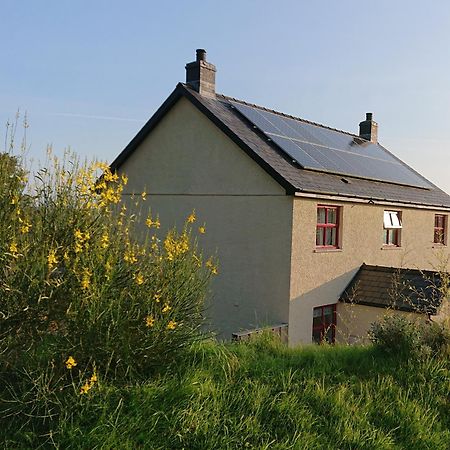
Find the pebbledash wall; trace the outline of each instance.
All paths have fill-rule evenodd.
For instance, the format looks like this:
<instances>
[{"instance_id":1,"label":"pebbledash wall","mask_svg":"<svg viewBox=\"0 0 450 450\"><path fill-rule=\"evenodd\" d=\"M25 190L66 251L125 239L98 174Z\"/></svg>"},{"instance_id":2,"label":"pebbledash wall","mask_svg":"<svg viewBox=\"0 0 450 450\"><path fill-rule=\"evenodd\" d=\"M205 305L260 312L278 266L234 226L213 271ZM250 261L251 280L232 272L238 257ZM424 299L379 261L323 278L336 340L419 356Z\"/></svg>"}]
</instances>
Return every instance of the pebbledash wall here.
<instances>
[{"instance_id":1,"label":"pebbledash wall","mask_svg":"<svg viewBox=\"0 0 450 450\"><path fill-rule=\"evenodd\" d=\"M448 247L434 244L434 219L439 210L429 210L386 205L301 198L295 198L293 210L292 255L289 324L289 338L291 343L311 341L312 317L312 309L317 306L337 303L340 295L363 264L436 270L446 263L449 256ZM337 308L337 325L336 340L349 342L364 341L371 324L385 314L386 310L382 308L338 303ZM325 250L317 249L315 245L316 213L318 205L340 206L340 249ZM400 247L383 247L383 214L385 210L401 211L403 225ZM412 315L407 313L396 312L396 314Z\"/></svg>"},{"instance_id":2,"label":"pebbledash wall","mask_svg":"<svg viewBox=\"0 0 450 450\"><path fill-rule=\"evenodd\" d=\"M162 224L161 233L175 225L180 229L191 211L195 209L199 226L206 222L206 234L199 236L199 244L206 254L217 254L219 262L219 274L213 278L211 289L211 300L206 312L212 328L220 331L219 337L227 339L236 331L276 323L287 323L289 319L289 290L292 214L292 197L287 196L284 189L276 182L207 118L186 99L181 98L167 113L156 127L119 169L130 176L126 194L140 192L145 188L148 193L148 204L152 209L152 213L158 213Z\"/></svg>"},{"instance_id":3,"label":"pebbledash wall","mask_svg":"<svg viewBox=\"0 0 450 450\"><path fill-rule=\"evenodd\" d=\"M431 268L439 263L433 243L434 211L286 196L285 190L188 101L182 97L119 169L130 176L125 200L134 192L149 192L148 204L154 214L159 214L163 233L174 225L181 229L186 218L194 208L200 224L206 223L207 234L199 236L200 245L207 254L217 254L219 261L219 275L213 279L207 314L212 329L219 330L219 337L229 339L233 332L268 325L289 323L289 344L311 343L313 307L335 303L362 263L387 266ZM341 206L340 250L319 252L315 246L316 211L318 204ZM379 308L361 307L338 304L337 339L341 340L365 335L369 326L384 310ZM383 212L386 208L402 211L403 228L401 249L384 249L382 245Z\"/></svg>"}]
</instances>

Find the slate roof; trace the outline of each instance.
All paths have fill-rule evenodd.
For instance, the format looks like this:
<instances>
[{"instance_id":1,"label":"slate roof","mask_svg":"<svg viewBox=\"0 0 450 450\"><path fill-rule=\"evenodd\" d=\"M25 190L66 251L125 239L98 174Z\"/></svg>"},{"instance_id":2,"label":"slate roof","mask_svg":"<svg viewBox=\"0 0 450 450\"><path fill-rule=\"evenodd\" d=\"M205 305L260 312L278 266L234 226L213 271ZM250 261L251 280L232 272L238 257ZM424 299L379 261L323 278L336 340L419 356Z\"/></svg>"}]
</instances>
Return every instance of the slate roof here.
<instances>
[{"instance_id":1,"label":"slate roof","mask_svg":"<svg viewBox=\"0 0 450 450\"><path fill-rule=\"evenodd\" d=\"M440 290L441 282L441 276L438 272L367 265L363 264L341 296L340 301L362 305L393 309L411 312L420 312L435 315L441 303L443 295Z\"/></svg>"},{"instance_id":2,"label":"slate roof","mask_svg":"<svg viewBox=\"0 0 450 450\"><path fill-rule=\"evenodd\" d=\"M450 209L450 196L430 182L430 189L421 188L359 178L309 170L300 168L292 162L286 154L274 143L270 141L234 108L231 102L240 102L233 98L218 94L214 97L203 96L180 82L174 91L111 165L111 170L117 170L120 166L151 131L179 98L185 97L214 123L278 182L286 189L286 193L292 195L296 193L316 194L363 199L369 201L381 201L433 207L440 209ZM325 128L329 128L319 124L314 124ZM343 131L337 130L342 133L351 134ZM272 111L277 114L283 114Z\"/></svg>"}]
</instances>

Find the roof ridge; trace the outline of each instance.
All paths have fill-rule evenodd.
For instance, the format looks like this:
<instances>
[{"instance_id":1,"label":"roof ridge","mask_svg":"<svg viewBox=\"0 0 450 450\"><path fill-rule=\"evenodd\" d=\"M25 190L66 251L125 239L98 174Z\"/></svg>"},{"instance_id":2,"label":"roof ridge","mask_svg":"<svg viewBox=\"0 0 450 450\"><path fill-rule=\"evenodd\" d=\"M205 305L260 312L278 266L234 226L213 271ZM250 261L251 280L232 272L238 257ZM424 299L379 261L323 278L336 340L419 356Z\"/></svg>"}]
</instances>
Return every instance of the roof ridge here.
<instances>
[{"instance_id":1,"label":"roof ridge","mask_svg":"<svg viewBox=\"0 0 450 450\"><path fill-rule=\"evenodd\" d=\"M323 128L345 134L365 140L365 139L360 137L360 136L350 132L332 127L316 122L312 121L288 114L259 105L242 100L222 94L216 94L217 97L221 97L225 100L232 102L240 103L248 106L256 108L278 115L292 119L300 121L305 123Z\"/></svg>"}]
</instances>

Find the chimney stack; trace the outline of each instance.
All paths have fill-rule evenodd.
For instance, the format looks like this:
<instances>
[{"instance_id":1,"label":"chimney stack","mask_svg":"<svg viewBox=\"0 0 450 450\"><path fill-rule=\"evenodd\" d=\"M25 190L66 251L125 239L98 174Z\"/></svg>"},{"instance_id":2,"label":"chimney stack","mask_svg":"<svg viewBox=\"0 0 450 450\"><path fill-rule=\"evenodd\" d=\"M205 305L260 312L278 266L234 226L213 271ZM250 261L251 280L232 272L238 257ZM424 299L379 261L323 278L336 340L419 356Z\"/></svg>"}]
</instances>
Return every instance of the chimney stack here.
<instances>
[{"instance_id":1,"label":"chimney stack","mask_svg":"<svg viewBox=\"0 0 450 450\"><path fill-rule=\"evenodd\" d=\"M196 61L186 64L186 83L192 88L202 95L215 97L215 78L216 68L213 64L206 62L206 51L203 49L196 49Z\"/></svg>"},{"instance_id":2,"label":"chimney stack","mask_svg":"<svg viewBox=\"0 0 450 450\"><path fill-rule=\"evenodd\" d=\"M366 120L361 122L359 125L359 136L364 139L377 144L378 130L378 124L372 119L373 113L366 113Z\"/></svg>"}]
</instances>

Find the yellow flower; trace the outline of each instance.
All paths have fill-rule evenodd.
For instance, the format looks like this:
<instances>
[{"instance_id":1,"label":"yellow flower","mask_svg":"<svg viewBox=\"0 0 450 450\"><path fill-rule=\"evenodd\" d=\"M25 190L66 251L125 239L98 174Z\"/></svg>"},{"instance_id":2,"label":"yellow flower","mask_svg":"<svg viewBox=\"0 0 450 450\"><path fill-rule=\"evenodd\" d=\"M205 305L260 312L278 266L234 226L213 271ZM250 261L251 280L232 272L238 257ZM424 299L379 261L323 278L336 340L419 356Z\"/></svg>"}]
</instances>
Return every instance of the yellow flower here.
<instances>
[{"instance_id":1,"label":"yellow flower","mask_svg":"<svg viewBox=\"0 0 450 450\"><path fill-rule=\"evenodd\" d=\"M52 269L58 262L57 258L56 257L56 250L52 249L49 253L47 257L48 266L49 270L53 270Z\"/></svg>"},{"instance_id":2,"label":"yellow flower","mask_svg":"<svg viewBox=\"0 0 450 450\"><path fill-rule=\"evenodd\" d=\"M155 321L155 320L151 315L147 315L149 316L146 316L145 321L146 326L150 328L151 327L154 325Z\"/></svg>"},{"instance_id":3,"label":"yellow flower","mask_svg":"<svg viewBox=\"0 0 450 450\"><path fill-rule=\"evenodd\" d=\"M87 394L90 389L91 389L92 385L90 383L86 382L81 388L80 390L80 394Z\"/></svg>"},{"instance_id":4,"label":"yellow flower","mask_svg":"<svg viewBox=\"0 0 450 450\"><path fill-rule=\"evenodd\" d=\"M171 310L172 308L166 303L163 308L162 311L164 313L165 313Z\"/></svg>"},{"instance_id":5,"label":"yellow flower","mask_svg":"<svg viewBox=\"0 0 450 450\"><path fill-rule=\"evenodd\" d=\"M160 291L157 291L154 295L154 297L153 297L155 301L155 302L159 303L161 299L161 295L162 295Z\"/></svg>"},{"instance_id":6,"label":"yellow flower","mask_svg":"<svg viewBox=\"0 0 450 450\"><path fill-rule=\"evenodd\" d=\"M28 233L31 227L31 226L32 225L27 222L25 222L21 227L21 233L24 234Z\"/></svg>"},{"instance_id":7,"label":"yellow flower","mask_svg":"<svg viewBox=\"0 0 450 450\"><path fill-rule=\"evenodd\" d=\"M109 246L109 237L106 233L102 235L101 240L101 247L105 249L106 248Z\"/></svg>"},{"instance_id":8,"label":"yellow flower","mask_svg":"<svg viewBox=\"0 0 450 450\"><path fill-rule=\"evenodd\" d=\"M98 381L97 374L94 372L90 379L90 383L92 384Z\"/></svg>"},{"instance_id":9,"label":"yellow flower","mask_svg":"<svg viewBox=\"0 0 450 450\"><path fill-rule=\"evenodd\" d=\"M211 258L207 260L205 264L210 270L213 275L217 275L218 273L218 267L215 265L213 263L211 259Z\"/></svg>"},{"instance_id":10,"label":"yellow flower","mask_svg":"<svg viewBox=\"0 0 450 450\"><path fill-rule=\"evenodd\" d=\"M15 257L16 257L18 252L18 248L16 242L14 241L10 243L9 249L10 253Z\"/></svg>"},{"instance_id":11,"label":"yellow flower","mask_svg":"<svg viewBox=\"0 0 450 450\"><path fill-rule=\"evenodd\" d=\"M145 201L146 199L147 194L144 190L141 194L142 200Z\"/></svg>"},{"instance_id":12,"label":"yellow flower","mask_svg":"<svg viewBox=\"0 0 450 450\"><path fill-rule=\"evenodd\" d=\"M123 184L126 185L128 181L128 177L124 174L122 174L121 179Z\"/></svg>"},{"instance_id":13,"label":"yellow flower","mask_svg":"<svg viewBox=\"0 0 450 450\"><path fill-rule=\"evenodd\" d=\"M91 282L91 278L92 274L89 270L90 269L85 268L83 272L83 274L81 282L81 287L86 290L90 287Z\"/></svg>"},{"instance_id":14,"label":"yellow flower","mask_svg":"<svg viewBox=\"0 0 450 450\"><path fill-rule=\"evenodd\" d=\"M206 227L203 225L204 226L200 226L198 229L198 230L200 234L205 234L206 232Z\"/></svg>"},{"instance_id":15,"label":"yellow flower","mask_svg":"<svg viewBox=\"0 0 450 450\"><path fill-rule=\"evenodd\" d=\"M139 274L135 274L134 278L136 282L138 285L142 285L144 282L144 278L141 273L137 273Z\"/></svg>"},{"instance_id":16,"label":"yellow flower","mask_svg":"<svg viewBox=\"0 0 450 450\"><path fill-rule=\"evenodd\" d=\"M18 197L13 197L11 200L10 204L13 205L18 204L18 199L19 201Z\"/></svg>"},{"instance_id":17,"label":"yellow flower","mask_svg":"<svg viewBox=\"0 0 450 450\"><path fill-rule=\"evenodd\" d=\"M177 324L178 323L172 320L167 324L167 329L172 330L174 330L176 328Z\"/></svg>"},{"instance_id":18,"label":"yellow flower","mask_svg":"<svg viewBox=\"0 0 450 450\"><path fill-rule=\"evenodd\" d=\"M73 357L71 356L69 356L65 363L66 364L66 368L70 370L71 369L77 365L77 363Z\"/></svg>"},{"instance_id":19,"label":"yellow flower","mask_svg":"<svg viewBox=\"0 0 450 450\"><path fill-rule=\"evenodd\" d=\"M125 261L130 263L131 264L135 263L138 261L137 258L132 250L130 249L125 253L123 258L124 258Z\"/></svg>"},{"instance_id":20,"label":"yellow flower","mask_svg":"<svg viewBox=\"0 0 450 450\"><path fill-rule=\"evenodd\" d=\"M195 210L193 210L193 211L187 218L187 222L190 223L194 223L196 219Z\"/></svg>"},{"instance_id":21,"label":"yellow flower","mask_svg":"<svg viewBox=\"0 0 450 450\"><path fill-rule=\"evenodd\" d=\"M155 220L152 219L150 215L149 215L146 220L146 224L148 228L154 227L157 229L161 228L160 227L160 223L159 218L158 216Z\"/></svg>"}]
</instances>

